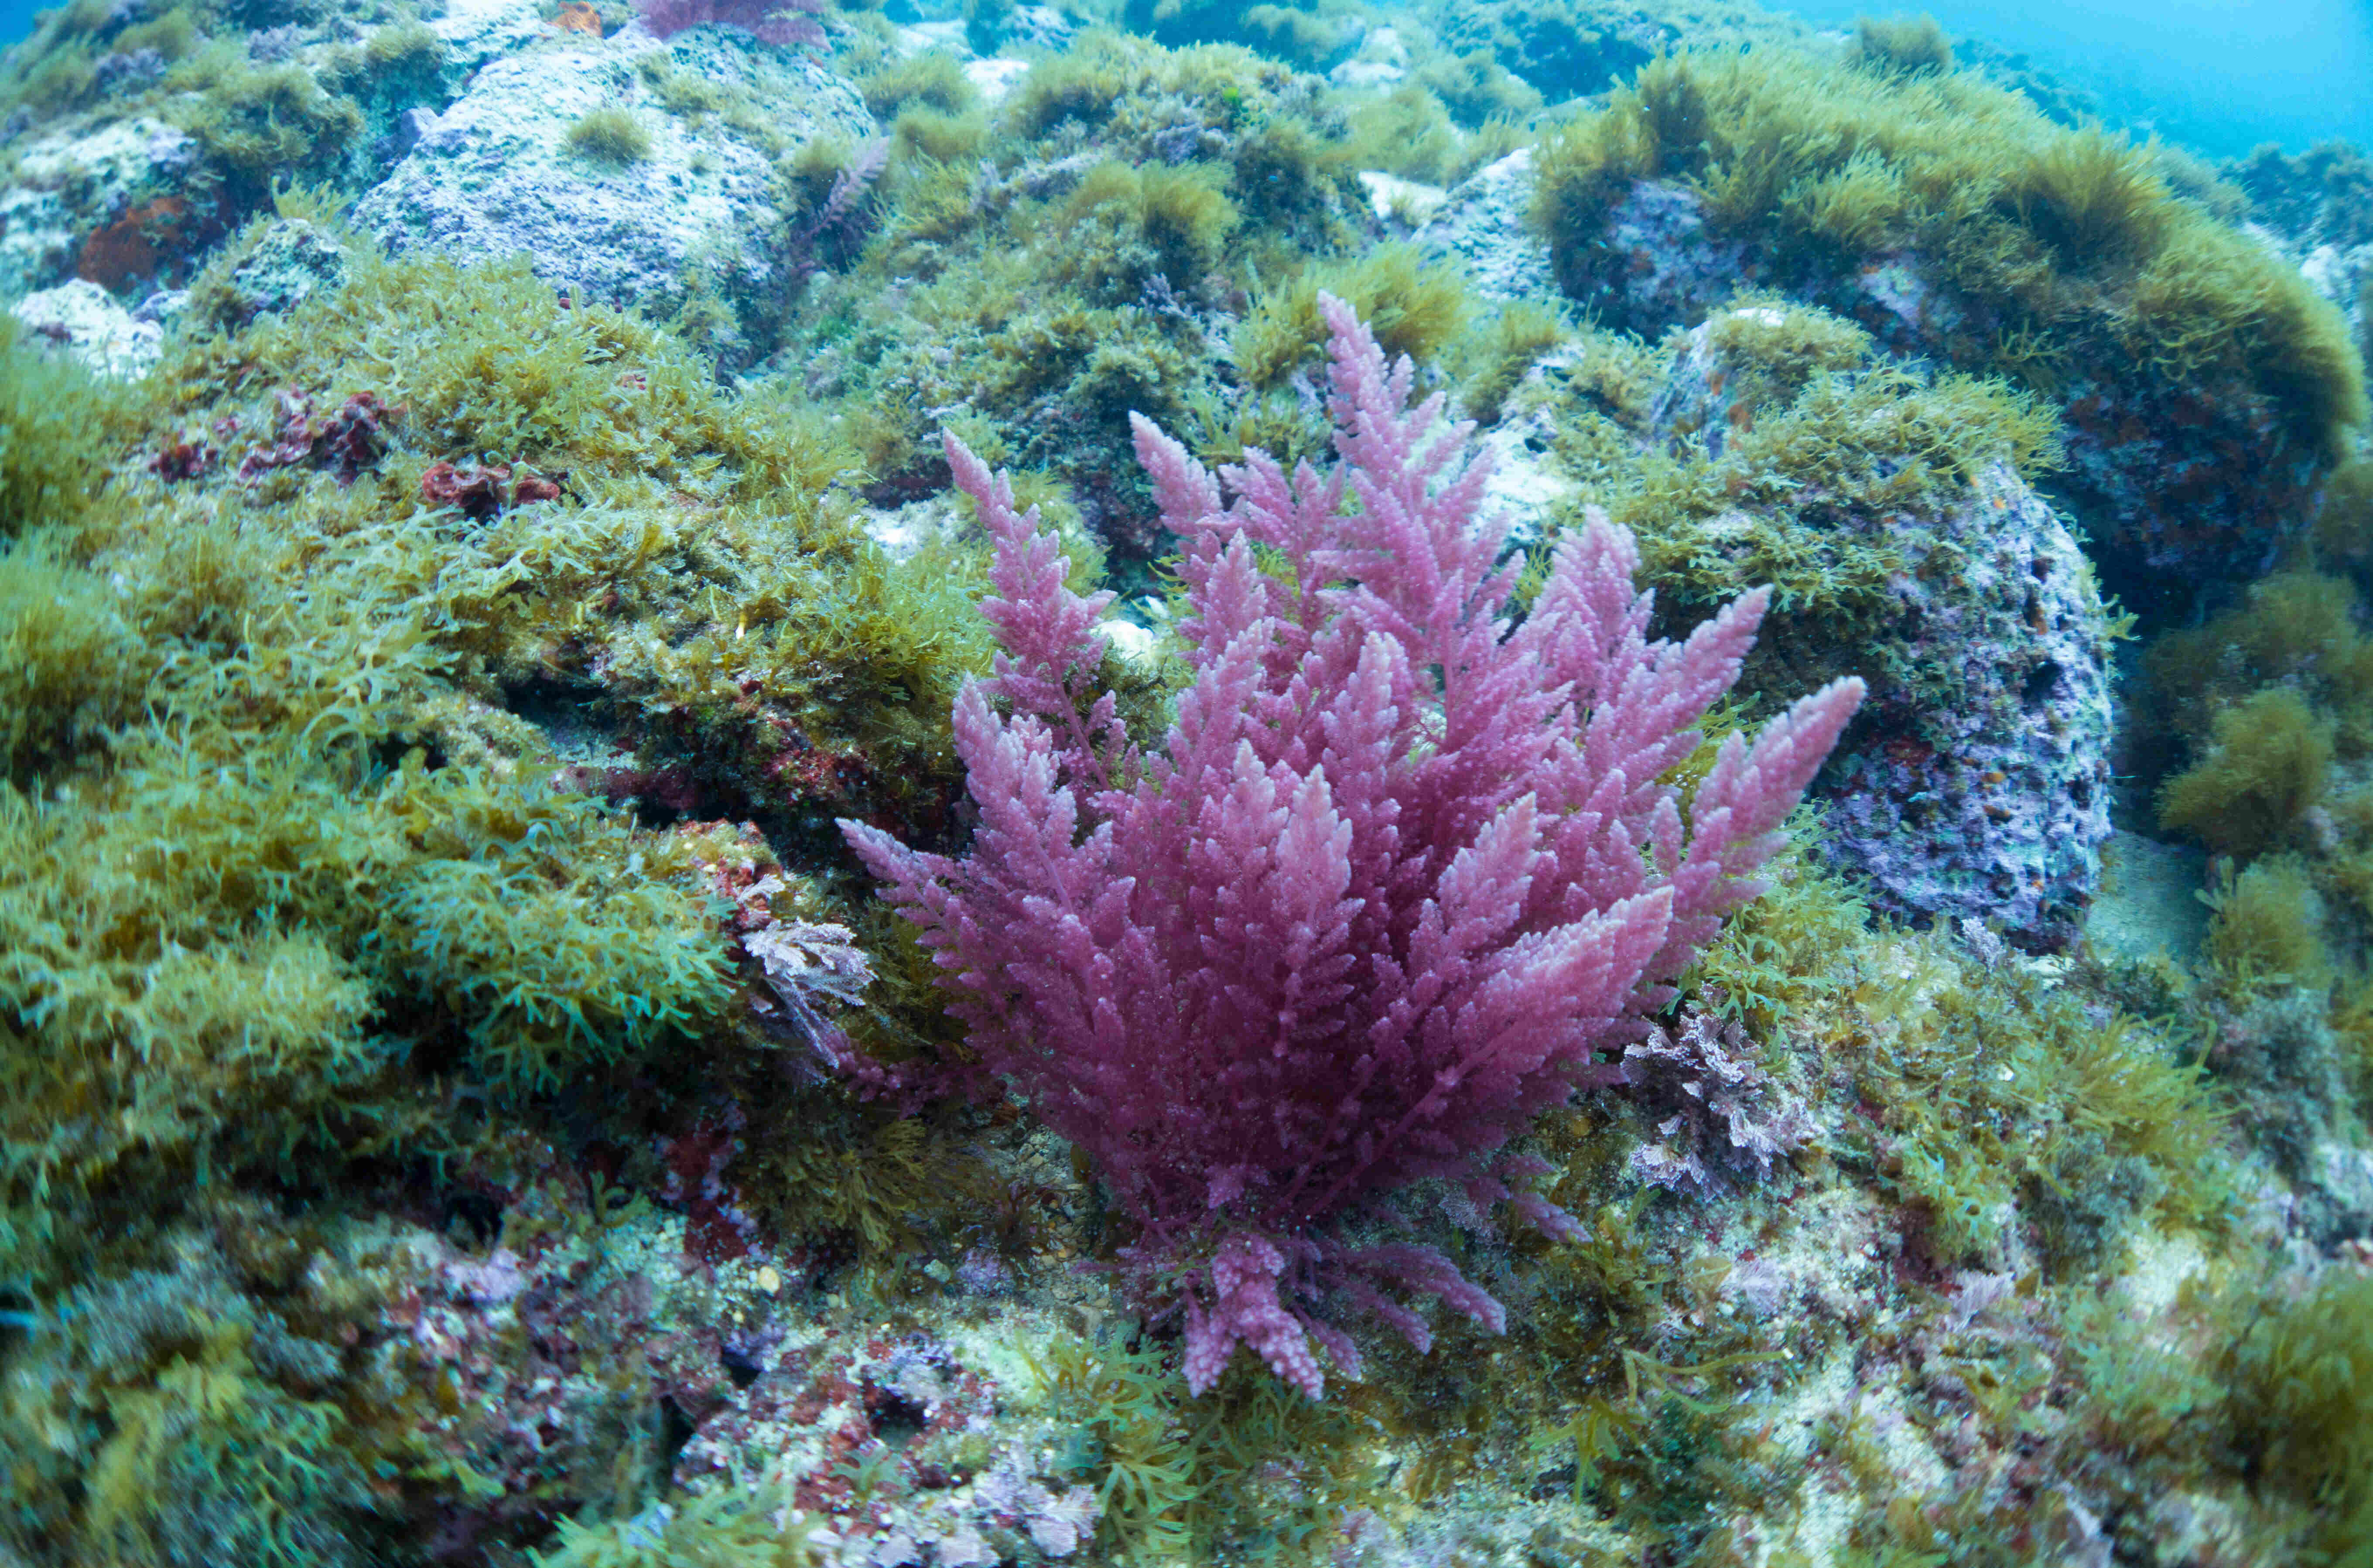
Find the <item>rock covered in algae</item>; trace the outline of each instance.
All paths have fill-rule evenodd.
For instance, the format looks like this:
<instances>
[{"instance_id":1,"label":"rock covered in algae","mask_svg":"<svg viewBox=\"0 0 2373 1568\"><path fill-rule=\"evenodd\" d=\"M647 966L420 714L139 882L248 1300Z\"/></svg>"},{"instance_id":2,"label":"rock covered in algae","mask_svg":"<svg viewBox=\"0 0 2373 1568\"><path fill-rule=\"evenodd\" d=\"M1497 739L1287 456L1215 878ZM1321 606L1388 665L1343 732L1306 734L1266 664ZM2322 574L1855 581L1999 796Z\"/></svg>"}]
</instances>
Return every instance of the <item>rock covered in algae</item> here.
<instances>
[{"instance_id":1,"label":"rock covered in algae","mask_svg":"<svg viewBox=\"0 0 2373 1568\"><path fill-rule=\"evenodd\" d=\"M145 115L48 131L16 151L6 190L0 190L0 288L11 293L49 287L72 275L82 250L92 235L158 193L170 190L191 168L197 151L192 139L178 128Z\"/></svg>"},{"instance_id":2,"label":"rock covered in algae","mask_svg":"<svg viewBox=\"0 0 2373 1568\"><path fill-rule=\"evenodd\" d=\"M1940 33L1928 58L1911 62L1865 44L1837 59L1790 50L1677 53L1657 61L1538 147L1536 218L1548 236L1561 288L1612 327L1651 337L1693 323L1745 285L1856 320L1895 356L2005 375L2051 399L2067 427L2064 493L2099 544L2111 587L2178 609L2222 576L2263 572L2309 512L2317 478L2367 415L2362 373L2345 322L2282 255L2183 193L2181 170L2156 149L2097 129L2068 130L1975 73L1952 73Z\"/></svg>"},{"instance_id":3,"label":"rock covered in algae","mask_svg":"<svg viewBox=\"0 0 2373 1568\"><path fill-rule=\"evenodd\" d=\"M163 329L154 319L143 319L127 310L98 285L77 277L55 287L29 293L11 306L12 312L37 334L101 375L133 379L147 373L161 351Z\"/></svg>"},{"instance_id":4,"label":"rock covered in algae","mask_svg":"<svg viewBox=\"0 0 2373 1568\"><path fill-rule=\"evenodd\" d=\"M2109 617L2069 524L2003 454L1958 465L1926 462L1922 426L1954 408L1939 392L1982 390L1890 377L1864 366L1865 342L1847 324L1794 308L1756 304L1717 313L1688 334L1651 406L1651 448L1692 440L1714 463L1765 470L1798 458L1782 432L1786 419L1825 394L1807 372L1820 356L1836 356L1831 429L1904 419L1899 435L1876 446L1864 469L1807 467L1773 489L1738 488L1739 504L1701 521L1685 547L1771 567L1775 556L1865 562L1858 579L1839 565L1826 578L1834 603L1775 606L1770 678L1787 687L1832 660L1873 683L1868 704L1817 787L1833 855L1869 879L1881 904L1918 919L1993 919L2024 940L2056 946L2074 936L2099 871L2098 846L2109 837L2111 723ZM1990 439L1972 422L1963 435L1981 453Z\"/></svg>"},{"instance_id":5,"label":"rock covered in algae","mask_svg":"<svg viewBox=\"0 0 2373 1568\"><path fill-rule=\"evenodd\" d=\"M442 114L415 117L415 139L393 170L357 205L356 222L397 252L427 247L462 262L524 253L555 287L589 299L668 316L702 290L722 308L710 347L729 369L746 362L767 321L801 280L791 249L780 243L770 152L757 138L720 131L671 107L697 94L653 86L690 81L712 98L747 94L772 135L789 146L828 135L853 141L871 133L872 123L848 81L812 61L726 29L701 27L671 42L665 71L637 68L649 39L543 49L490 63Z\"/></svg>"},{"instance_id":6,"label":"rock covered in algae","mask_svg":"<svg viewBox=\"0 0 2373 1568\"><path fill-rule=\"evenodd\" d=\"M1530 148L1521 148L1481 168L1456 185L1417 231L1415 242L1445 263L1464 267L1477 294L1490 299L1538 298L1555 291L1548 248L1523 222L1531 197L1532 157Z\"/></svg>"}]
</instances>

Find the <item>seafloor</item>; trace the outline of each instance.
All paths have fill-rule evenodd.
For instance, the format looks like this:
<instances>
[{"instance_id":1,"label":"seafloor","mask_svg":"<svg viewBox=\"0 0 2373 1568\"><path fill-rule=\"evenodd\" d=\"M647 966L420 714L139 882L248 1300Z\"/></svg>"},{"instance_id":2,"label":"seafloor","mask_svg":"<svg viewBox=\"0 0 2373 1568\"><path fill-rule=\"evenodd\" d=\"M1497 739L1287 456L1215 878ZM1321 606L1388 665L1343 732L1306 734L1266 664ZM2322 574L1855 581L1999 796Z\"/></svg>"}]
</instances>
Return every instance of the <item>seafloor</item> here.
<instances>
[{"instance_id":1,"label":"seafloor","mask_svg":"<svg viewBox=\"0 0 2373 1568\"><path fill-rule=\"evenodd\" d=\"M1827 34L1747 5L1495 0L773 6L760 0L71 0L0 69L0 1565L1317 1563L2373 1565L2373 489L2364 362L2373 310L2373 161L2341 143L2219 163L2098 122L2084 85L1911 18ZM1397 492L1417 531L1381 536L1396 455L1347 445L1362 485L1231 546L1186 462L1331 462L1329 298L1474 428ZM1724 603L1769 588L1759 639L1696 687L1623 631L1623 568L1655 595L1648 636L1720 640ZM1736 825L1787 810L1800 778L1736 738L1842 708L1864 695L1775 842ZM845 820L881 869L941 877L944 970L879 896ZM1063 560L953 481L951 436L1010 475ZM1211 722L1241 727L1236 773L1182 763ZM1602 850L1505 858L1597 814ZM1570 677L1619 643L1643 660L1631 685ZM1711 883L1678 857L1744 834ZM1183 880L1121 886L1122 848ZM1524 720L1473 732L1482 686Z\"/></svg>"}]
</instances>

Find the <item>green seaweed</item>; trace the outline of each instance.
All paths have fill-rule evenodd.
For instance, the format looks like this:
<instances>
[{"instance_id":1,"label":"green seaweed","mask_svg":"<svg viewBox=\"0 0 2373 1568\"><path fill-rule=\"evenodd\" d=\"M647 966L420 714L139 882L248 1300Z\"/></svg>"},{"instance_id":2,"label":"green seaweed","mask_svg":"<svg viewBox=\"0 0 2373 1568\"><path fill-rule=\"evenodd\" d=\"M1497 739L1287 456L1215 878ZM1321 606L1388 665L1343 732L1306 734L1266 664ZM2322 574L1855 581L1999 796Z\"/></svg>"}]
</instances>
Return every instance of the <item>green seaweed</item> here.
<instances>
[{"instance_id":1,"label":"green seaweed","mask_svg":"<svg viewBox=\"0 0 2373 1568\"><path fill-rule=\"evenodd\" d=\"M1852 951L1865 934L1871 914L1852 883L1823 864L1818 856L1818 831L1807 813L1791 823L1788 847L1765 868L1763 892L1732 917L1684 981L1684 988L1702 995L1717 1013L1744 1024L1757 1039L1773 1039L1795 1013L1841 993L1852 985L1850 970L1830 961L1839 954ZM1710 757L1710 742L1700 753Z\"/></svg>"},{"instance_id":2,"label":"green seaweed","mask_svg":"<svg viewBox=\"0 0 2373 1568\"><path fill-rule=\"evenodd\" d=\"M1325 18L1297 6L1264 4L1247 7L1242 14L1241 30L1245 41L1265 53L1305 70L1323 69L1325 62L1341 47L1348 30L1342 18Z\"/></svg>"},{"instance_id":3,"label":"green seaweed","mask_svg":"<svg viewBox=\"0 0 2373 1568\"><path fill-rule=\"evenodd\" d=\"M613 103L591 110L572 123L564 134L564 144L570 150L594 163L617 169L646 161L653 155L654 142L649 128L628 109Z\"/></svg>"},{"instance_id":4,"label":"green seaweed","mask_svg":"<svg viewBox=\"0 0 2373 1568\"><path fill-rule=\"evenodd\" d=\"M400 1547L391 1496L369 1484L424 1458L414 1433L388 1413L419 1398L347 1351L386 1304L380 1285L345 1269L317 1269L328 1234L273 1212L274 1205L216 1193L202 1199L198 1226L165 1229L137 1265L93 1267L69 1286L40 1293L9 1352L11 1372L0 1436L9 1506L0 1542L28 1560L155 1564L218 1561L226 1554L275 1568L381 1562Z\"/></svg>"},{"instance_id":5,"label":"green seaweed","mask_svg":"<svg viewBox=\"0 0 2373 1568\"><path fill-rule=\"evenodd\" d=\"M1091 168L1049 216L1064 240L1069 263L1055 274L1060 279L1076 282L1097 304L1132 301L1157 275L1182 287L1193 286L1220 264L1223 244L1237 223L1237 209L1223 192L1219 171L1200 166L1137 168L1109 159Z\"/></svg>"},{"instance_id":6,"label":"green seaweed","mask_svg":"<svg viewBox=\"0 0 2373 1568\"><path fill-rule=\"evenodd\" d=\"M407 17L390 25L373 29L357 44L337 46L314 64L317 78L333 93L371 105L382 117L394 111L391 98L437 93L438 79L447 61L447 45L437 32L416 18Z\"/></svg>"},{"instance_id":7,"label":"green seaweed","mask_svg":"<svg viewBox=\"0 0 2373 1568\"><path fill-rule=\"evenodd\" d=\"M2159 791L2158 813L2162 826L2192 834L2221 851L2254 855L2283 843L2304 813L2322 801L2333 758L2333 725L2294 689L2273 686L2216 712L2204 755L2189 768L2168 779Z\"/></svg>"},{"instance_id":8,"label":"green seaweed","mask_svg":"<svg viewBox=\"0 0 2373 1568\"><path fill-rule=\"evenodd\" d=\"M1198 1398L1188 1396L1172 1354L1149 1344L1064 1338L1029 1357L1042 1396L1056 1417L1074 1424L1075 1444L1064 1465L1093 1487L1105 1510L1098 1539L1123 1562L1150 1563L1180 1561L1303 1562L1327 1547L1345 1511L1376 1498L1378 1478L1364 1442L1374 1419L1353 1411L1342 1389L1330 1403L1313 1402L1240 1363Z\"/></svg>"},{"instance_id":9,"label":"green seaweed","mask_svg":"<svg viewBox=\"0 0 2373 1568\"><path fill-rule=\"evenodd\" d=\"M1865 970L1852 1001L1873 1020L1889 1020L1887 1042L1857 1048L1856 1086L1883 1117L1866 1156L1922 1227L1921 1244L1940 1264L1963 1266L2000 1257L2011 1223L2032 1223L2055 1273L2093 1266L2145 1213L2179 1225L2216 1223L2232 1202L2234 1176L2223 1146L2229 1113L2181 1059L2169 1029L2117 1012L2097 1016L2079 997L2012 968L1985 971L1952 965L1933 950L1891 979Z\"/></svg>"},{"instance_id":10,"label":"green seaweed","mask_svg":"<svg viewBox=\"0 0 2373 1568\"><path fill-rule=\"evenodd\" d=\"M1470 331L1456 355L1461 363L1461 400L1467 415L1486 426L1499 422L1510 399L1536 362L1567 340L1569 325L1559 312L1528 300L1508 300L1493 311L1479 331Z\"/></svg>"},{"instance_id":11,"label":"green seaweed","mask_svg":"<svg viewBox=\"0 0 2373 1568\"><path fill-rule=\"evenodd\" d=\"M1543 96L1532 85L1509 71L1489 51L1478 50L1462 54L1442 56L1423 66L1414 78L1418 85L1434 94L1458 125L1474 131L1495 121L1522 124L1543 108Z\"/></svg>"},{"instance_id":12,"label":"green seaweed","mask_svg":"<svg viewBox=\"0 0 2373 1568\"><path fill-rule=\"evenodd\" d=\"M1151 553L1148 501L1126 460L1128 412L1173 423L1224 391L1230 374L1220 344L1197 318L1354 234L1348 216L1362 204L1339 118L1313 103L1313 83L1238 47L1212 44L1171 50L1116 33L1089 32L1070 50L1040 59L990 119L907 102L899 111L879 234L842 278L818 280L796 342L817 369L816 385L853 411L847 428L876 482L907 494L936 473L939 427L951 422L1023 465L1046 469L1097 500L1109 543L1132 558Z\"/></svg>"},{"instance_id":13,"label":"green seaweed","mask_svg":"<svg viewBox=\"0 0 2373 1568\"><path fill-rule=\"evenodd\" d=\"M2003 319L1995 342L1947 342L1947 356L1967 369L2021 371L2034 360L1999 348L2035 334L2098 355L2103 341L2172 380L2233 378L2254 389L2295 438L2332 458L2346 450L2345 431L2368 419L2363 371L2342 320L2293 270L2168 191L2154 154L2098 132L2053 126L2023 99L1967 73L1831 66L1788 51L1672 54L1646 65L1599 111L1576 119L1543 144L1535 218L1568 291L1586 291L1608 206L1637 179L1680 179L1697 186L1715 230L1779 246L1826 245L1850 258L1910 248L1934 260L1946 280Z\"/></svg>"},{"instance_id":14,"label":"green seaweed","mask_svg":"<svg viewBox=\"0 0 2373 1568\"><path fill-rule=\"evenodd\" d=\"M2272 856L2256 861L2237 875L2227 863L2217 889L2201 895L2212 911L2204 955L2223 985L2241 994L2270 985L2300 985L2320 989L2332 981L2332 962L2319 936L2324 912L2304 863L2295 856Z\"/></svg>"},{"instance_id":15,"label":"green seaweed","mask_svg":"<svg viewBox=\"0 0 2373 1568\"><path fill-rule=\"evenodd\" d=\"M2304 570L2278 571L2249 586L2242 602L2195 627L2170 631L2154 641L2145 656L2145 672L2152 682L2154 717L2178 736L2197 745L2207 739L2219 714L2267 689L2287 688L2320 715L2342 755L2353 757L2373 753L2373 639L2358 629L2358 597L2352 584L2343 578Z\"/></svg>"},{"instance_id":16,"label":"green seaweed","mask_svg":"<svg viewBox=\"0 0 2373 1568\"><path fill-rule=\"evenodd\" d=\"M88 507L107 479L101 452L132 430L139 398L119 384L103 380L64 354L46 353L28 338L29 330L13 315L0 315L0 546L32 526L68 521Z\"/></svg>"},{"instance_id":17,"label":"green seaweed","mask_svg":"<svg viewBox=\"0 0 2373 1568\"><path fill-rule=\"evenodd\" d=\"M1902 655L1888 631L1900 609L1897 583L1916 561L1931 573L1949 569L1952 545L1939 524L1993 463L2035 479L2063 461L2054 420L2035 399L1996 380L1909 371L1884 361L1858 327L1807 307L1746 302L1711 318L1706 331L1721 379L1711 387L1725 427L1711 432L1681 420L1667 450L1639 456L1625 422L1638 423L1655 361L1619 344L1595 343L1589 374L1568 381L1561 405L1592 403L1561 432L1585 504L1597 504L1635 534L1666 624L1684 628L1753 586L1770 586L1773 601L1745 685L1765 700L1807 691L1829 674L1879 675L1953 703L1958 673Z\"/></svg>"},{"instance_id":18,"label":"green seaweed","mask_svg":"<svg viewBox=\"0 0 2373 1568\"><path fill-rule=\"evenodd\" d=\"M867 109L882 121L893 121L906 107L918 104L950 116L964 116L978 108L980 95L954 56L940 50L894 60L886 60L860 78L859 86Z\"/></svg>"},{"instance_id":19,"label":"green seaweed","mask_svg":"<svg viewBox=\"0 0 2373 1568\"><path fill-rule=\"evenodd\" d=\"M564 1518L552 1549L528 1554L535 1568L803 1568L827 1561L824 1548L810 1538L821 1523L797 1507L789 1486L777 1485L746 1490L722 1483L677 1502L658 1505L630 1518L594 1522Z\"/></svg>"},{"instance_id":20,"label":"green seaweed","mask_svg":"<svg viewBox=\"0 0 2373 1568\"><path fill-rule=\"evenodd\" d=\"M473 1139L473 1115L424 1113L445 1092L523 1115L545 1095L679 1059L692 1039L758 1047L743 1034L704 837L655 826L575 789L546 719L555 703L642 749L619 760L784 813L794 833L840 810L938 810L953 764L943 723L951 691L984 644L966 570L895 574L827 491L847 460L809 415L762 395L728 399L696 359L644 322L597 307L562 308L520 263L463 270L430 258L391 259L349 232L344 285L235 332L187 334L119 416L76 430L35 417L12 429L6 468L33 512L0 563L0 683L10 699L0 802L0 1063L11 1088L0 1131L0 1208L15 1229L18 1267L39 1275L130 1212L167 1223L193 1182L280 1178L398 1151L441 1155ZM172 483L145 472L145 452L244 426L277 441L285 396L331 409L365 389L380 396L381 435L344 485L326 456L236 477L239 451ZM508 462L568 476L569 495L475 519L429 503L421 480L431 461ZM56 378L20 344L0 362L0 385L37 389Z\"/></svg>"},{"instance_id":21,"label":"green seaweed","mask_svg":"<svg viewBox=\"0 0 2373 1568\"><path fill-rule=\"evenodd\" d=\"M1912 76L1950 72L1955 66L1951 40L1932 16L1923 13L1915 16L1900 14L1882 18L1865 16L1857 18L1849 57L1857 66L1883 74Z\"/></svg>"},{"instance_id":22,"label":"green seaweed","mask_svg":"<svg viewBox=\"0 0 2373 1568\"><path fill-rule=\"evenodd\" d=\"M2361 1269L2333 1268L2294 1295L2279 1283L2268 1289L2249 1325L2235 1338L2220 1367L2232 1391L2230 1406L2238 1451L2253 1457L2252 1473L2260 1486L2283 1491L2313 1510L2313 1536L2326 1561L2354 1568L2367 1561L2373 1539L2373 1275Z\"/></svg>"},{"instance_id":23,"label":"green seaweed","mask_svg":"<svg viewBox=\"0 0 2373 1568\"><path fill-rule=\"evenodd\" d=\"M264 65L251 64L240 45L216 41L174 65L166 76L170 117L197 142L211 165L221 172L234 210L243 212L264 205L275 184L322 179L342 172L345 158L364 133L365 116L352 99L325 88L311 72L295 61Z\"/></svg>"},{"instance_id":24,"label":"green seaweed","mask_svg":"<svg viewBox=\"0 0 2373 1568\"><path fill-rule=\"evenodd\" d=\"M1322 363L1327 333L1318 314L1317 295L1327 291L1354 306L1389 357L1409 356L1422 365L1440 359L1464 328L1474 303L1461 277L1429 262L1413 245L1387 243L1355 261L1309 263L1257 298L1232 340L1235 370L1245 384L1262 392L1280 387L1297 370L1309 370Z\"/></svg>"}]
</instances>

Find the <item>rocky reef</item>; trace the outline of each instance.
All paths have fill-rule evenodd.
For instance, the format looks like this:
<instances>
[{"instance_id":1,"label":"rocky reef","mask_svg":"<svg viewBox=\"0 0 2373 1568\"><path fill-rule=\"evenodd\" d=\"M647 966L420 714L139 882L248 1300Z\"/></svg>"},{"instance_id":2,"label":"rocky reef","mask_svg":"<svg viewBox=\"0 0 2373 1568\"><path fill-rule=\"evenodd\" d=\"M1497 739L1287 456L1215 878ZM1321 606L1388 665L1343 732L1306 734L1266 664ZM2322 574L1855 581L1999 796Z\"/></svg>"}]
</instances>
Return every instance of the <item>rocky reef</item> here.
<instances>
[{"instance_id":1,"label":"rocky reef","mask_svg":"<svg viewBox=\"0 0 2373 1568\"><path fill-rule=\"evenodd\" d=\"M0 59L0 1562L617 1564L2363 1562L2373 1519L2373 484L2365 389L2373 164L2342 143L2225 161L2098 124L2085 88L1913 18L1826 32L1750 6L1560 0L763 4L756 0L71 0ZM1434 506L1462 473L1509 545L1461 626L1594 625L1723 641L1723 605L1770 590L1730 693L1618 801L1627 862L1575 871L1636 931L1656 913L1616 896L1740 796L1747 735L1841 678L1868 693L1738 908L1675 946L1645 1012L1604 1024L1490 1153L1248 1246L1205 1247L1193 1292L1162 1272L1184 1223L1120 1200L1128 1147L999 1077L836 825L860 823L953 867L1015 829L952 710L976 678L1108 695L1064 753L1080 776L1213 710L1208 615L1258 600L1319 646L1354 579L1273 542L1196 558L1163 523L1245 492L1275 518ZM1334 461L1327 300L1345 301L1444 419L1440 479L1352 504L1292 468ZM948 462L952 434L1038 512L1028 562L1000 562ZM1159 1071L1087 1016L998 1036L1005 1055L1067 1039L1160 1113ZM1081 615L1065 669L1000 667L988 604ZM1502 869L1422 790L1408 797L1473 908ZM1271 1195L1253 1158L1161 1176L1214 1216ZM1652 603L1557 586L1555 557L1625 548ZM1457 941L1412 914L1380 958L1451 974ZM1253 1068L1175 1105L1299 1112ZM1232 865L1319 858L1303 837L1229 844ZM1444 718L1412 766L1481 747ZM1321 1245L1375 1271L1287 1275ZM1132 415L1179 443L1147 474Z\"/></svg>"}]
</instances>

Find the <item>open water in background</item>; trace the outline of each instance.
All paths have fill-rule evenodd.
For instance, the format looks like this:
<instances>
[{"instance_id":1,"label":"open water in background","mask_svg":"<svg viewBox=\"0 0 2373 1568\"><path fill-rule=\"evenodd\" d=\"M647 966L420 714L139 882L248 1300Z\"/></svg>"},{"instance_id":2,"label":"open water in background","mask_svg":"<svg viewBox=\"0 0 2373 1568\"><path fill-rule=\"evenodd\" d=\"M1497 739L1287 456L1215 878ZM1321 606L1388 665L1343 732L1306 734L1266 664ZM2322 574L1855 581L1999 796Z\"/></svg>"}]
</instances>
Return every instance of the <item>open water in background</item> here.
<instances>
[{"instance_id":1,"label":"open water in background","mask_svg":"<svg viewBox=\"0 0 2373 1568\"><path fill-rule=\"evenodd\" d=\"M1981 4L1944 2L1899 7L1931 14L1955 36L1971 36L2031 55L2035 66L2099 94L2110 123L2156 131L2212 157L2239 156L2262 142L2278 142L2293 152L2334 136L2373 146L2373 0L2001 0ZM1859 14L1891 14L1897 6L1818 0L1782 8L1819 24L1849 26Z\"/></svg>"}]
</instances>

